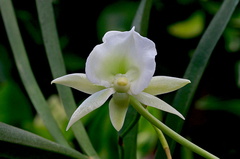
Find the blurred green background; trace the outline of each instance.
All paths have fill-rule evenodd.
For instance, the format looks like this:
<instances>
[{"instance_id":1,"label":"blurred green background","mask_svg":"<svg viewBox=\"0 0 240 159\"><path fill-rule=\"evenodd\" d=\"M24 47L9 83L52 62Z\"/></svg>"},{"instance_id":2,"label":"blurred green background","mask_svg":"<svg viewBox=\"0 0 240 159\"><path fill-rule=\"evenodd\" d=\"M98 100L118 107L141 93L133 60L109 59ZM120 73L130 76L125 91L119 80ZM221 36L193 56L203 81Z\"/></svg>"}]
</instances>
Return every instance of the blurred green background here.
<instances>
[{"instance_id":1,"label":"blurred green background","mask_svg":"<svg viewBox=\"0 0 240 159\"><path fill-rule=\"evenodd\" d=\"M196 93L189 113L186 119L182 134L193 142L221 158L232 159L240 158L240 131L239 127L240 119L240 5L238 6L214 51ZM153 0L148 32L148 38L155 42L158 53L156 58L157 66L155 75L164 75L182 77L201 37L209 23L221 5L222 0ZM109 30L131 30L131 24L140 1L134 0L74 1L55 0L53 3L61 48L68 73L80 72L84 73L85 63L87 57L95 45L99 44L104 33ZM29 99L19 76L1 17L0 22L0 121L12 125L28 130L47 138L52 139L36 113ZM71 131L65 132L67 121L54 85L50 85L52 78L42 40L35 1L29 0L24 1L12 0L22 36L28 55L32 69L40 87L64 133L67 138L75 143ZM109 121L108 110L107 105L82 118L95 148L101 156L113 156L117 151L117 133L112 127ZM141 119L138 138L138 153L141 158L151 157L156 149L157 139L151 126L146 121ZM79 104L89 95L73 90L75 100ZM180 154L187 155L186 151L179 144L173 158L179 158ZM170 93L159 97L170 103L175 93ZM160 114L155 110L149 110L153 113ZM195 154L196 159L201 158ZM99 128L105 131L98 131Z\"/></svg>"}]
</instances>

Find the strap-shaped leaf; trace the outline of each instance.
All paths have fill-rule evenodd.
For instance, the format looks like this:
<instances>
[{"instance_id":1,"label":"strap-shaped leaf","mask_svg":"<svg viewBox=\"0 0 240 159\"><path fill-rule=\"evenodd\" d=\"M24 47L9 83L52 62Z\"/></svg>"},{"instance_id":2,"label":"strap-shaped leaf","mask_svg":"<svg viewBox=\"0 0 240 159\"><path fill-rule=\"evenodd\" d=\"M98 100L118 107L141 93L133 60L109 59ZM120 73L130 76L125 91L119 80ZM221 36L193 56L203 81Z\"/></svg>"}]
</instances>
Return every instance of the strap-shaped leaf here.
<instances>
[{"instance_id":1,"label":"strap-shaped leaf","mask_svg":"<svg viewBox=\"0 0 240 159\"><path fill-rule=\"evenodd\" d=\"M51 0L36 0L37 7L40 24L42 32L42 34L47 55L53 77L56 78L61 76L66 75L66 71L61 51L57 32L56 24L55 24L53 8ZM86 153L88 155L95 158L99 158L93 147L91 143L84 127L80 120L72 128L72 129L77 140L82 148ZM58 85L57 84L57 89L62 100L64 108L69 119L73 113L76 109L76 105L71 91L70 88L64 86Z\"/></svg>"},{"instance_id":2,"label":"strap-shaped leaf","mask_svg":"<svg viewBox=\"0 0 240 159\"><path fill-rule=\"evenodd\" d=\"M152 0L141 0L141 2L138 8L137 12L133 21L132 26L135 26L135 30L141 34L142 36L146 36L147 34L148 27L150 14L151 9L152 5Z\"/></svg>"},{"instance_id":3,"label":"strap-shaped leaf","mask_svg":"<svg viewBox=\"0 0 240 159\"><path fill-rule=\"evenodd\" d=\"M44 122L44 123L51 134L56 141L66 146L68 146L67 142L63 136L55 120L52 115L48 105L38 85L31 69L27 55L20 32L18 26L11 0L0 0L0 7L4 23L9 41L20 76L26 90L35 108L40 115Z\"/></svg>"},{"instance_id":4,"label":"strap-shaped leaf","mask_svg":"<svg viewBox=\"0 0 240 159\"><path fill-rule=\"evenodd\" d=\"M39 158L51 158L70 158L87 159L88 157L83 155L77 151L73 149L56 143L41 137L34 134L18 128L2 123L0 123L0 146L1 144L0 153L0 157L9 157L14 158L14 157L27 159L25 158L33 158L37 156Z\"/></svg>"},{"instance_id":5,"label":"strap-shaped leaf","mask_svg":"<svg viewBox=\"0 0 240 159\"><path fill-rule=\"evenodd\" d=\"M190 79L191 83L178 91L174 99L173 104L174 107L185 116L187 115L193 97L209 60L212 52L224 30L234 10L239 1L237 0L225 0L217 13L214 17L201 39L190 62L186 71L183 78ZM184 121L180 120L176 117L168 114L166 120L166 124L170 127L175 131L179 133L181 131ZM169 144L172 152L173 152L176 143L171 139ZM157 158L161 155L162 154L158 153Z\"/></svg>"}]
</instances>

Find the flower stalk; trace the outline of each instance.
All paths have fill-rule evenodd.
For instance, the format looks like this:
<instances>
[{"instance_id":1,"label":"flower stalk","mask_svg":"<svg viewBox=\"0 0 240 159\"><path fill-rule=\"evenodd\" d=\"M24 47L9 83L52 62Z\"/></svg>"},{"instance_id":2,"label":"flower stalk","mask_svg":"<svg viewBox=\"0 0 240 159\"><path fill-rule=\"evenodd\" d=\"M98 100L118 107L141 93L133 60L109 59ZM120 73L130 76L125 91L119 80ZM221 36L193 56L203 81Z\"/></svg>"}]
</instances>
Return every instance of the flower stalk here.
<instances>
[{"instance_id":1,"label":"flower stalk","mask_svg":"<svg viewBox=\"0 0 240 159\"><path fill-rule=\"evenodd\" d=\"M130 102L133 107L145 118L152 124L162 131L164 133L173 139L177 142L184 146L188 148L192 151L196 153L205 158L210 159L219 159L219 158L205 150L191 142L186 139L180 135L178 134L168 127L163 123L157 119L145 109L139 101L132 97L130 97Z\"/></svg>"},{"instance_id":2,"label":"flower stalk","mask_svg":"<svg viewBox=\"0 0 240 159\"><path fill-rule=\"evenodd\" d=\"M161 130L156 127L157 126L152 125L155 130L160 141L165 152L167 159L172 159L172 158L169 146L165 137Z\"/></svg>"}]
</instances>

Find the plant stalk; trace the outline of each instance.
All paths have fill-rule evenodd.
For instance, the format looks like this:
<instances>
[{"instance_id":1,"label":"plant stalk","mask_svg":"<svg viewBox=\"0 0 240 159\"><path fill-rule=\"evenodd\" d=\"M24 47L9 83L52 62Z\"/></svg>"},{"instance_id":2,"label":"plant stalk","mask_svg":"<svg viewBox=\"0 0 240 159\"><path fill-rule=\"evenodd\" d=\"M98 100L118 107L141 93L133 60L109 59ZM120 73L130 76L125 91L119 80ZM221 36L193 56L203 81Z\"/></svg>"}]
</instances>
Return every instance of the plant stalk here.
<instances>
[{"instance_id":1,"label":"plant stalk","mask_svg":"<svg viewBox=\"0 0 240 159\"><path fill-rule=\"evenodd\" d=\"M157 134L158 137L162 145L163 149L165 152L167 159L172 159L171 152L168 144L166 139L164 135L160 129L153 125L152 125Z\"/></svg>"},{"instance_id":2,"label":"plant stalk","mask_svg":"<svg viewBox=\"0 0 240 159\"><path fill-rule=\"evenodd\" d=\"M145 109L140 102L133 97L130 97L130 101L132 106L145 118L152 124L158 128L164 133L170 137L177 142L184 146L188 148L192 151L196 153L205 158L210 159L219 159L219 158L205 150L191 142L186 139L168 127L163 123L156 118Z\"/></svg>"}]
</instances>

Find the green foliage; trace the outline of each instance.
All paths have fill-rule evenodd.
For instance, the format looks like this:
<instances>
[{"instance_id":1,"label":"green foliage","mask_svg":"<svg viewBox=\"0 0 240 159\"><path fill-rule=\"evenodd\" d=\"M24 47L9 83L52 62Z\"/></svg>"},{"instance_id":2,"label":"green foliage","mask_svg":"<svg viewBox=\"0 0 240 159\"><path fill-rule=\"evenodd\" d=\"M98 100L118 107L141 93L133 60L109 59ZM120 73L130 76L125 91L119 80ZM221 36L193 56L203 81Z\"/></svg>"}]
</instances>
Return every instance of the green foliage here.
<instances>
[{"instance_id":1,"label":"green foliage","mask_svg":"<svg viewBox=\"0 0 240 159\"><path fill-rule=\"evenodd\" d=\"M117 139L118 139L117 134L115 130L112 126L110 121L108 109L108 102L101 107L100 107L98 111L90 114L85 117L84 118L84 123L87 125L88 133L90 140L94 143L94 147L101 157L102 158L118 158L118 154ZM102 131L98 131L100 127ZM112 150L110 151L107 150Z\"/></svg>"},{"instance_id":2,"label":"green foliage","mask_svg":"<svg viewBox=\"0 0 240 159\"><path fill-rule=\"evenodd\" d=\"M0 121L10 124L19 124L19 121L21 121L20 125L23 126L33 117L32 113L30 109L30 105L28 101L19 87L16 83L12 81L8 81L8 82L3 83L0 90L0 108L1 112L0 117ZM13 96L16 99L12 100Z\"/></svg>"},{"instance_id":3,"label":"green foliage","mask_svg":"<svg viewBox=\"0 0 240 159\"><path fill-rule=\"evenodd\" d=\"M185 70L185 64L190 61L183 78L190 79L192 83L178 91L177 94L163 95L163 99L173 99L173 106L183 114L188 119L184 122L172 115L162 116L161 112L150 110L151 114L162 120L175 131L180 133L184 123L191 125L189 118L189 109L207 111L221 111L240 116L239 104L240 70L239 54L240 48L240 10L234 8L238 5L238 0L213 1L179 0L168 2L163 1L143 0L139 2L128 1L104 2L99 1L93 2L85 1L75 6L75 2L44 0L36 0L36 6L30 10L25 10L25 6L13 0L13 5L10 0L0 0L1 15L3 20L0 24L1 33L0 46L0 121L5 123L0 123L0 157L9 158L78 158L82 159L93 158L111 158L130 159L150 157L157 151L155 158L166 158L161 146L157 146L157 137L151 125L137 113L133 107L129 107L123 129L117 133L113 128L110 122L108 112L108 103L85 117L74 125L71 132L63 132L70 117L76 108L75 98L79 103L86 97L82 94L78 94L63 86L57 86L59 96L53 96L58 103L52 105L50 101L44 99L54 94L54 86L50 86L50 81L54 78L64 75L68 72L83 72L85 65L86 57L94 45L98 44L104 33L110 30L129 30L133 25L142 36L148 36L155 42L158 50L157 69L156 74L176 74L180 77ZM212 54L217 57L224 53L234 59L223 59L221 65L225 65L228 72L233 72L232 76L221 74L222 81L219 77L214 77L214 81L220 88L229 86L228 91L221 89L223 95L219 96L213 91L204 86L208 80L204 75L209 69L208 64L215 65L214 60L209 59ZM181 158L191 159L195 157L192 151L181 146ZM215 151L222 158L228 158L239 150L230 144L232 154L222 155L220 151ZM180 156L178 152L174 152L175 142L169 139L172 153ZM36 67L33 60L35 56L39 59L41 66ZM72 13L61 9L70 4ZM44 77L36 68L38 67L44 72ZM190 60L188 54L195 48ZM217 148L221 145L216 143L212 149ZM35 44L33 50L29 49L31 44ZM15 72L19 73L21 80L20 82ZM206 30L205 29L212 17L214 17ZM208 74L213 74L219 70L213 70ZM231 94L227 98L223 98L227 93ZM160 59L167 58L168 63ZM177 72L171 72L172 66ZM230 63L232 71L227 67ZM77 45L75 51L72 45ZM23 129L17 128L9 125L14 125ZM195 43L200 40L198 47ZM6 44L8 38L10 46ZM74 24L80 28L75 29ZM43 82L47 80L48 86ZM239 159L239 155L233 157ZM58 101L60 97L62 104ZM236 135L236 142L239 141ZM49 65L46 62L48 58Z\"/></svg>"},{"instance_id":4,"label":"green foliage","mask_svg":"<svg viewBox=\"0 0 240 159\"><path fill-rule=\"evenodd\" d=\"M204 28L204 13L201 11L196 11L187 19L183 21L179 22L177 22L169 26L168 29L169 33L177 37L182 38L193 38L201 34Z\"/></svg>"},{"instance_id":5,"label":"green foliage","mask_svg":"<svg viewBox=\"0 0 240 159\"><path fill-rule=\"evenodd\" d=\"M192 99L194 95L207 64L212 52L224 30L235 8L238 3L238 1L234 0L225 0L218 12L213 19L209 25L198 45L193 56L185 73L184 78L188 79L191 81L191 85L186 86L186 87L178 91L173 102L173 106L175 106L179 111L185 115L186 115L190 107ZM173 115L168 114L166 121L166 124L173 128L176 132L180 132L182 128L183 124L183 121L176 122L177 118L172 116ZM175 142L171 140L170 145L171 145L171 149L174 150L175 144Z\"/></svg>"},{"instance_id":6,"label":"green foliage","mask_svg":"<svg viewBox=\"0 0 240 159\"><path fill-rule=\"evenodd\" d=\"M22 81L29 96L36 109L41 116L48 129L54 138L60 143L65 144L63 145L68 145L67 141L64 138L52 115L48 106L35 79L30 66L26 51L24 47L20 32L17 23L13 8L11 1L3 0L1 0L0 3L1 10L6 30L9 40L14 56Z\"/></svg>"},{"instance_id":7,"label":"green foliage","mask_svg":"<svg viewBox=\"0 0 240 159\"><path fill-rule=\"evenodd\" d=\"M152 5L152 0L142 0L140 4L139 3L139 7L135 16L132 23L133 24L131 25L136 27L136 31L138 31L141 35L146 36L147 34L149 21L150 13Z\"/></svg>"},{"instance_id":8,"label":"green foliage","mask_svg":"<svg viewBox=\"0 0 240 159\"><path fill-rule=\"evenodd\" d=\"M58 158L72 158L87 159L87 157L85 156L73 149L53 142L26 131L8 125L3 123L0 123L0 136L1 146L0 155L1 157L20 158L35 158L35 156L38 156L38 158L49 158L49 157L53 158L57 157ZM14 153L14 149L15 147L16 151Z\"/></svg>"},{"instance_id":9,"label":"green foliage","mask_svg":"<svg viewBox=\"0 0 240 159\"><path fill-rule=\"evenodd\" d=\"M57 31L54 20L53 9L51 2L52 1L35 1L37 2L37 6L42 32L45 47L52 73L54 78L56 78L66 74L66 72L62 56L58 39ZM80 120L79 122L73 126L73 131L80 145L87 154L87 155L98 158L98 156L92 146L91 142L90 142L84 127ZM57 86L58 91L62 100L65 111L68 117L69 119L76 108L76 106L72 93L69 88L61 86Z\"/></svg>"}]
</instances>

